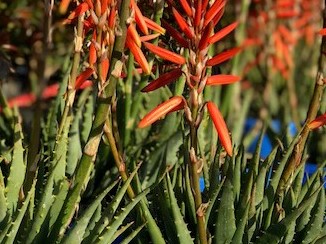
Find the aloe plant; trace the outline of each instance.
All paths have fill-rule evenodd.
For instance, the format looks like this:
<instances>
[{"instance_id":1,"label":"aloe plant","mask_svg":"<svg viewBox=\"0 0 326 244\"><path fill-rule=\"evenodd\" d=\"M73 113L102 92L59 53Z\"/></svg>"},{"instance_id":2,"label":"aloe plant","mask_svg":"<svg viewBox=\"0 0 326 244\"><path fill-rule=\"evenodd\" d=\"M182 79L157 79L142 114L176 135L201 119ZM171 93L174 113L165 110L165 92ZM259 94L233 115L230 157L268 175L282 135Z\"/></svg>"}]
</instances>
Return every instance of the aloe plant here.
<instances>
[{"instance_id":1,"label":"aloe plant","mask_svg":"<svg viewBox=\"0 0 326 244\"><path fill-rule=\"evenodd\" d=\"M318 109L323 113L324 67L326 41L325 29L319 28L322 41L314 89L309 107L299 107L308 111L303 124L294 135L287 131L282 135L275 133L271 121L276 112L288 111L288 107L281 108L284 101L275 101L273 94L280 88L270 80L273 76L279 82L271 67L264 67L271 59L280 57L263 49L257 59L261 62L254 73L245 72L246 66L261 44L257 39L246 40L246 36L253 34L245 28L254 24L250 11L254 9L267 18L263 20L279 32L270 37L264 32L268 47L273 47L274 38L290 38L288 32L297 25L292 18L302 18L295 12L282 12L280 4L286 9L294 7L308 11L305 0L286 4L265 0L265 6L274 6L267 15L258 3L246 0L229 2L225 0L181 0L177 1L95 0L75 1L63 0L58 3L49 1L35 6L35 14L28 7L29 1L4 3L0 10L9 15L17 10L21 19L33 16L31 23L44 23L40 31L44 37L34 45L41 45L44 52L39 56L30 53L31 62L30 78L32 91L7 100L5 89L0 91L0 243L241 243L325 243L325 161L320 163L317 171L309 177L305 177L305 163L309 153L309 135L326 123L325 114L317 117ZM284 97L292 97L291 108L296 109L295 99L297 95L293 85L300 59L290 62L286 55L287 71L276 65L283 79L289 78ZM257 114L261 118L251 131L244 135L244 122L255 109L256 101L262 101ZM62 57L51 49L65 42L51 31L70 36L73 40ZM263 141L267 134L275 144L267 157L262 157ZM259 94L253 89L255 84L249 85L244 80L257 79L261 79L258 87L266 83L265 94ZM284 127L291 116L299 126L300 110L289 113L281 122ZM59 80L47 85L49 67L59 73ZM26 107L33 116L31 126L26 122L28 117L17 107ZM258 135L254 153L247 152L249 145ZM294 56L297 43L293 43L285 52ZM0 55L10 53L10 45L2 45ZM15 21L5 28L9 31ZM271 106L265 103L271 97ZM231 63L226 62L234 57Z\"/></svg>"}]
</instances>

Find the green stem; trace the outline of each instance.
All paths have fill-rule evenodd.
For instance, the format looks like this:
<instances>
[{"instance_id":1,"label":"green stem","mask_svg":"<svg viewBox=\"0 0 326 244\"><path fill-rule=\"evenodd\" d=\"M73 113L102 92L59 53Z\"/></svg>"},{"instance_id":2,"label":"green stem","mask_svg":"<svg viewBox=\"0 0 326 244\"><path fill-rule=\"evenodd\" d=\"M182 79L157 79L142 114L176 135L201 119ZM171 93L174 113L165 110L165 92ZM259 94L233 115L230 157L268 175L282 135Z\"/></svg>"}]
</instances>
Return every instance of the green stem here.
<instances>
[{"instance_id":1,"label":"green stem","mask_svg":"<svg viewBox=\"0 0 326 244\"><path fill-rule=\"evenodd\" d=\"M122 158L121 154L120 154L118 149L116 140L114 137L112 130L112 120L107 119L104 128L104 133L107 138L109 142L112 154L114 158L115 163L119 171L119 173L123 181L125 182L128 180L129 174L125 163ZM136 206L148 228L152 240L156 243L162 244L165 243L160 230L157 225L149 210L145 200L141 200L139 205ZM127 193L130 199L134 199L137 195L130 184L127 189Z\"/></svg>"},{"instance_id":2,"label":"green stem","mask_svg":"<svg viewBox=\"0 0 326 244\"><path fill-rule=\"evenodd\" d=\"M130 0L123 0L121 3L121 7L119 15L120 19L119 23L120 25L121 35L117 36L114 45L109 73L109 77L108 84L100 94L97 100L97 108L95 112L95 115L90 134L87 142L84 148L82 157L76 170L76 175L73 188L69 192L66 200L56 222L58 223L52 231L50 236L53 240L57 238L61 239L72 218L79 203L81 194L89 180L101 139L104 125L109 113L112 98L115 93L117 82L122 70L123 65L121 61L124 49L127 30L126 22L129 15L129 10ZM73 70L78 70L73 67Z\"/></svg>"},{"instance_id":3,"label":"green stem","mask_svg":"<svg viewBox=\"0 0 326 244\"><path fill-rule=\"evenodd\" d=\"M69 80L68 85L66 96L66 101L64 109L59 126L59 129L57 135L60 136L66 123L67 118L71 108L72 108L74 102L75 96L75 82L77 77L79 65L80 65L81 54L83 39L83 23L84 15L78 16L77 31L75 38L75 50L73 60L72 67Z\"/></svg>"},{"instance_id":4,"label":"green stem","mask_svg":"<svg viewBox=\"0 0 326 244\"><path fill-rule=\"evenodd\" d=\"M127 76L125 84L125 125L124 142L124 146L126 146L129 144L131 131L133 127L134 123L134 117L131 117L132 97L132 90L134 63L134 57L132 53L130 51L127 67Z\"/></svg>"},{"instance_id":5,"label":"green stem","mask_svg":"<svg viewBox=\"0 0 326 244\"><path fill-rule=\"evenodd\" d=\"M326 71L326 59L325 55L326 49L326 37L323 36L320 50L320 54L318 64L318 68L313 95L312 96L304 125L300 137L300 139L295 146L290 158L287 163L284 170L277 190L278 196L282 197L284 191L288 185L292 175L296 168L300 166L302 159L303 152L310 132L310 130L308 126L310 122L314 120L316 117L320 106L321 100L325 86L325 82L324 79ZM323 12L323 16L324 28L326 27L326 7Z\"/></svg>"},{"instance_id":6,"label":"green stem","mask_svg":"<svg viewBox=\"0 0 326 244\"><path fill-rule=\"evenodd\" d=\"M195 202L196 215L197 221L197 228L199 240L201 244L207 244L206 224L205 226L204 212L202 202L202 197L200 189L200 181L199 183L200 178L201 168L200 161L197 157L198 151L198 142L197 127L195 123L197 119L198 115L198 109L199 107L197 90L193 89L190 96L190 102L192 117L193 121L189 122L190 128L190 161L189 163L192 182L193 194Z\"/></svg>"}]
</instances>

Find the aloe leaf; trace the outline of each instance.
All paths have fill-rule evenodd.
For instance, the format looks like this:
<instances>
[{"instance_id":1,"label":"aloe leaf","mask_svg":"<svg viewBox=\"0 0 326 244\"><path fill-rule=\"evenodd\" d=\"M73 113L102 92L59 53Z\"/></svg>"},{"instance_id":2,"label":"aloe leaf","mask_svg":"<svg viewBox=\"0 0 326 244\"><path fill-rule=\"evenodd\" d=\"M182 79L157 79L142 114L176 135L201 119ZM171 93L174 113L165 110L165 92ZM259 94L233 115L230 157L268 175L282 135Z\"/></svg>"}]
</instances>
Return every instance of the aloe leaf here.
<instances>
[{"instance_id":1,"label":"aloe leaf","mask_svg":"<svg viewBox=\"0 0 326 244\"><path fill-rule=\"evenodd\" d=\"M269 155L260 166L256 181L256 189L255 204L256 206L262 203L264 196L265 189L266 177L268 174L268 172L267 172L273 163L275 159L276 155L278 151L278 146L276 146Z\"/></svg>"},{"instance_id":2,"label":"aloe leaf","mask_svg":"<svg viewBox=\"0 0 326 244\"><path fill-rule=\"evenodd\" d=\"M14 243L15 239L19 229L22 227L21 224L22 221L27 209L31 197L35 192L35 184L36 182L34 181L31 189L28 193L25 200L22 204L21 208L17 211L17 215L15 219L11 224L9 229L2 243L6 244L13 243ZM0 238L1 240L1 236Z\"/></svg>"},{"instance_id":3,"label":"aloe leaf","mask_svg":"<svg viewBox=\"0 0 326 244\"><path fill-rule=\"evenodd\" d=\"M67 161L68 141L68 134L70 126L70 122L72 118L72 114L67 117L67 121L64 125L63 131L62 131L61 135L58 136L58 141L56 142L56 146L54 154L51 163L54 173L54 184L55 182L54 188L57 188L57 186L62 180L65 176L66 166Z\"/></svg>"},{"instance_id":4,"label":"aloe leaf","mask_svg":"<svg viewBox=\"0 0 326 244\"><path fill-rule=\"evenodd\" d=\"M131 223L128 223L120 228L121 229L117 230L112 238L112 240L107 243L114 243L115 241L119 241L122 237L123 233L130 227L135 223L133 222L129 222Z\"/></svg>"},{"instance_id":5,"label":"aloe leaf","mask_svg":"<svg viewBox=\"0 0 326 244\"><path fill-rule=\"evenodd\" d=\"M6 193L8 214L11 215L16 211L19 200L19 193L23 184L25 177L26 169L26 165L24 161L24 149L22 144L23 142L22 128L17 116L15 116L14 135L14 141L13 152L9 175L7 179L7 184L5 192Z\"/></svg>"},{"instance_id":6,"label":"aloe leaf","mask_svg":"<svg viewBox=\"0 0 326 244\"><path fill-rule=\"evenodd\" d=\"M53 151L55 143L55 139L57 134L57 123L58 125L57 116L59 114L61 114L65 101L63 96L66 91L67 83L69 76L71 68L70 55L68 55L65 61L65 63L69 62L69 66L61 82L58 94L53 101L51 106L47 117L47 121L44 132L45 138L45 142L46 142L49 149L48 150L49 156L52 151Z\"/></svg>"},{"instance_id":7,"label":"aloe leaf","mask_svg":"<svg viewBox=\"0 0 326 244\"><path fill-rule=\"evenodd\" d=\"M233 179L234 194L235 202L237 203L239 200L241 188L241 168L242 160L244 156L244 148L241 146L239 149L235 159L235 165L232 179Z\"/></svg>"},{"instance_id":8,"label":"aloe leaf","mask_svg":"<svg viewBox=\"0 0 326 244\"><path fill-rule=\"evenodd\" d=\"M311 188L311 185L315 183L316 182L316 178L323 172L326 165L326 161L324 162L318 166L318 168L314 173L314 174L310 176L302 187L301 193L300 194L298 200L299 203L304 199ZM311 193L311 189L310 191Z\"/></svg>"},{"instance_id":9,"label":"aloe leaf","mask_svg":"<svg viewBox=\"0 0 326 244\"><path fill-rule=\"evenodd\" d=\"M313 210L312 211L311 215L312 215L310 220L303 232L304 234L304 238L302 242L303 243L312 243L321 232L324 221L325 205L325 191L326 190L322 189L319 194L315 205Z\"/></svg>"},{"instance_id":10,"label":"aloe leaf","mask_svg":"<svg viewBox=\"0 0 326 244\"><path fill-rule=\"evenodd\" d=\"M230 179L227 178L224 184L221 198L220 203L218 210L217 222L216 223L215 233L213 239L214 243L230 243L236 229L235 217L234 208L234 200L233 187Z\"/></svg>"},{"instance_id":11,"label":"aloe leaf","mask_svg":"<svg viewBox=\"0 0 326 244\"><path fill-rule=\"evenodd\" d=\"M297 170L297 174L293 183L291 187L292 187L295 198L296 205L300 204L299 203L298 200L300 196L303 193L301 193L304 175L305 173L305 164L301 164Z\"/></svg>"},{"instance_id":12,"label":"aloe leaf","mask_svg":"<svg viewBox=\"0 0 326 244\"><path fill-rule=\"evenodd\" d=\"M188 211L187 213L190 217L190 218L189 222L195 224L197 220L196 219L196 213L195 206L194 197L192 193L192 189L190 180L190 176L189 167L185 167L184 172L184 183L185 199L186 211ZM184 157L186 157L190 154L186 153L188 155Z\"/></svg>"},{"instance_id":13,"label":"aloe leaf","mask_svg":"<svg viewBox=\"0 0 326 244\"><path fill-rule=\"evenodd\" d=\"M289 229L291 225L291 223L295 222L296 220L315 199L321 189L320 187L317 191L315 191L311 197L301 203L298 208L295 209L288 215L279 222L270 226L267 230L257 241L257 243L263 243L261 244L269 243L274 244L279 243L282 238L286 234Z\"/></svg>"},{"instance_id":14,"label":"aloe leaf","mask_svg":"<svg viewBox=\"0 0 326 244\"><path fill-rule=\"evenodd\" d=\"M105 228L112 220L130 184L132 180L137 173L141 165L142 164L138 164L134 171L130 174L127 180L115 195L109 205L104 212L100 220L96 225L90 236L88 238L89 242L94 242L96 238L100 235Z\"/></svg>"},{"instance_id":15,"label":"aloe leaf","mask_svg":"<svg viewBox=\"0 0 326 244\"><path fill-rule=\"evenodd\" d=\"M322 244L326 243L326 235L322 236L324 237L319 238L314 242L312 243L317 244Z\"/></svg>"},{"instance_id":16,"label":"aloe leaf","mask_svg":"<svg viewBox=\"0 0 326 244\"><path fill-rule=\"evenodd\" d=\"M79 97L78 102L76 108L76 112L73 118L72 124L71 124L69 133L68 144L67 158L66 173L69 175L73 175L74 172L77 165L77 163L80 159L82 154L81 142L80 137L79 125L82 119L83 113L83 106L88 95L89 95L90 89L85 89L81 94Z\"/></svg>"},{"instance_id":17,"label":"aloe leaf","mask_svg":"<svg viewBox=\"0 0 326 244\"><path fill-rule=\"evenodd\" d=\"M89 223L86 228L83 241L85 243L87 243L87 239L93 232L96 225L100 220L102 216L102 204L100 204L95 211L89 222Z\"/></svg>"},{"instance_id":18,"label":"aloe leaf","mask_svg":"<svg viewBox=\"0 0 326 244\"><path fill-rule=\"evenodd\" d=\"M157 196L155 200L154 204L158 206L159 211L158 215L164 216L164 222L160 219L157 221L161 222L165 232L170 234L166 235L167 240L167 243L177 243L178 241L176 233L176 229L174 225L174 220L172 215L170 211L171 207L171 202L169 194L167 189L166 182L167 181L163 181L159 188L160 188L157 192Z\"/></svg>"},{"instance_id":19,"label":"aloe leaf","mask_svg":"<svg viewBox=\"0 0 326 244\"><path fill-rule=\"evenodd\" d=\"M267 194L265 195L267 199L268 205L270 208L273 204L274 200L274 196L277 189L279 185L282 174L286 164L291 154L294 149L294 147L300 138L300 133L298 133L296 137L293 140L290 145L287 149L285 153L282 157L282 159L279 163L276 170L274 171L267 190Z\"/></svg>"},{"instance_id":20,"label":"aloe leaf","mask_svg":"<svg viewBox=\"0 0 326 244\"><path fill-rule=\"evenodd\" d=\"M55 196L53 197L55 198L50 210L49 228L50 230L55 227L54 226L61 210L62 210L63 205L68 193L69 188L70 184L68 180L65 177L59 184L58 188L58 192L54 191Z\"/></svg>"},{"instance_id":21,"label":"aloe leaf","mask_svg":"<svg viewBox=\"0 0 326 244\"><path fill-rule=\"evenodd\" d=\"M167 184L167 188L169 195L171 203L171 209L174 221L175 227L177 234L177 238L179 239L179 243L193 243L193 241L189 231L181 213L180 209L178 205L177 200L173 191L171 180L169 176L169 174L167 174L166 178Z\"/></svg>"},{"instance_id":22,"label":"aloe leaf","mask_svg":"<svg viewBox=\"0 0 326 244\"><path fill-rule=\"evenodd\" d=\"M120 244L127 244L131 242L138 234L144 227L147 224L145 223L143 224L131 232L131 234L129 235L120 242Z\"/></svg>"},{"instance_id":23,"label":"aloe leaf","mask_svg":"<svg viewBox=\"0 0 326 244\"><path fill-rule=\"evenodd\" d=\"M86 229L92 216L101 203L101 202L107 194L111 191L113 187L115 187L118 182L119 181L115 181L100 194L91 204L84 212L77 222L65 237L63 240L63 243L80 243L83 241L83 237Z\"/></svg>"},{"instance_id":24,"label":"aloe leaf","mask_svg":"<svg viewBox=\"0 0 326 244\"><path fill-rule=\"evenodd\" d=\"M212 197L210 199L208 207L206 210L205 215L206 222L205 223L207 229L207 225L209 221L213 221L212 218L211 214L213 209L216 210L213 208L217 206L215 205L217 198L223 185L224 185L225 179L224 177L220 184L216 188L212 195Z\"/></svg>"},{"instance_id":25,"label":"aloe leaf","mask_svg":"<svg viewBox=\"0 0 326 244\"><path fill-rule=\"evenodd\" d=\"M248 220L248 216L249 212L250 204L247 204L245 210L242 215L239 219L236 228L236 230L232 239L232 242L230 243L234 244L243 243L243 239L245 234L245 228Z\"/></svg>"},{"instance_id":26,"label":"aloe leaf","mask_svg":"<svg viewBox=\"0 0 326 244\"><path fill-rule=\"evenodd\" d=\"M122 210L114 219L98 238L95 242L99 244L104 244L110 242L118 228L120 227L124 220L130 212L132 210L133 210L137 203L140 201L149 193L150 189L148 188L145 190L136 197L133 199L131 201L126 207L122 208Z\"/></svg>"},{"instance_id":27,"label":"aloe leaf","mask_svg":"<svg viewBox=\"0 0 326 244\"><path fill-rule=\"evenodd\" d=\"M26 243L31 243L34 241L39 240L38 238L46 237L46 233L48 232L48 229L44 228L46 226L44 222L47 217L47 215L54 200L53 191L53 172L55 171L52 171L48 178L48 179L44 188L43 194L41 195L42 197L39 202L35 211L35 213L31 228L29 231L29 234Z\"/></svg>"},{"instance_id":28,"label":"aloe leaf","mask_svg":"<svg viewBox=\"0 0 326 244\"><path fill-rule=\"evenodd\" d=\"M83 147L86 143L87 139L88 139L92 124L94 109L94 101L95 99L92 93L91 95L89 95L84 107L84 110L82 114L83 115L81 127L80 132L80 137L82 145Z\"/></svg>"},{"instance_id":29,"label":"aloe leaf","mask_svg":"<svg viewBox=\"0 0 326 244\"><path fill-rule=\"evenodd\" d=\"M0 169L0 229L1 231L2 222L5 219L7 210L7 203L5 195L5 189L4 180L1 168Z\"/></svg>"},{"instance_id":30,"label":"aloe leaf","mask_svg":"<svg viewBox=\"0 0 326 244\"><path fill-rule=\"evenodd\" d=\"M321 187L321 183L319 179L320 178L313 178L315 179L310 186L305 196L304 195L304 199L312 199L312 202L310 206L308 206L300 217L297 222L296 229L296 230L299 234L300 231L303 235L304 234L304 230L309 221L311 216L311 212L316 202L317 198L317 195L316 197L312 197L313 193L319 188Z\"/></svg>"}]
</instances>

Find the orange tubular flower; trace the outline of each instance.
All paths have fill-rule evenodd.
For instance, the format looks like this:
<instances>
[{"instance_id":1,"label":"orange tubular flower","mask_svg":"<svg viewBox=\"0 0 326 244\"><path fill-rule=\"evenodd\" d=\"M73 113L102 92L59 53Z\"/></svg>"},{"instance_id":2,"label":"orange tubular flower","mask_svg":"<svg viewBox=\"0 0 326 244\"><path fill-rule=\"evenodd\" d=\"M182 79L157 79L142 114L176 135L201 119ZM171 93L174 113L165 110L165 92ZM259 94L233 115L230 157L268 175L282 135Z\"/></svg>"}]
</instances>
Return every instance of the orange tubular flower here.
<instances>
[{"instance_id":1,"label":"orange tubular flower","mask_svg":"<svg viewBox=\"0 0 326 244\"><path fill-rule=\"evenodd\" d=\"M62 0L60 3L59 8L59 12L62 14L66 13L67 10L71 0Z\"/></svg>"},{"instance_id":2,"label":"orange tubular flower","mask_svg":"<svg viewBox=\"0 0 326 244\"><path fill-rule=\"evenodd\" d=\"M148 28L163 35L164 33L165 35L165 29L159 25L155 22L148 18L144 16L144 19L146 24Z\"/></svg>"},{"instance_id":3,"label":"orange tubular flower","mask_svg":"<svg viewBox=\"0 0 326 244\"><path fill-rule=\"evenodd\" d=\"M181 5L186 14L190 17L192 16L192 11L190 5L189 5L187 0L180 0Z\"/></svg>"},{"instance_id":4,"label":"orange tubular flower","mask_svg":"<svg viewBox=\"0 0 326 244\"><path fill-rule=\"evenodd\" d=\"M318 117L314 120L308 124L309 129L312 130L313 130L325 125L326 123L326 113Z\"/></svg>"},{"instance_id":5,"label":"orange tubular flower","mask_svg":"<svg viewBox=\"0 0 326 244\"><path fill-rule=\"evenodd\" d=\"M200 126L201 117L196 113L192 113L193 109L203 108L205 103L200 96L206 85L209 86L230 84L240 80L239 76L218 74L209 77L207 70L210 66L218 65L226 61L236 55L243 48L237 47L220 53L209 59L208 52L209 46L219 41L232 32L238 24L236 21L214 33L214 29L220 20L224 12L226 0L215 0L210 4L208 0L199 0L195 1L185 0L176 1L168 0L167 3L173 14L173 20L162 20L162 25L170 36L175 40L177 45L187 50L190 56L185 57L181 55L147 42L143 42L144 46L150 51L163 59L179 65L167 73L161 75L141 90L144 92L149 92L166 85L170 84L180 77L183 73L182 69L184 69L186 80L189 90L190 95L188 100L182 97L174 97L158 106L143 118L137 127L143 128L150 125L166 114L177 110L184 109L186 118L190 126ZM225 149L228 155L232 156L232 145L228 130L224 120L219 110L212 102L208 102L207 105L208 110L219 136L221 144ZM173 27L170 23L176 21L177 28ZM184 65L184 67L179 66Z\"/></svg>"},{"instance_id":6,"label":"orange tubular flower","mask_svg":"<svg viewBox=\"0 0 326 244\"><path fill-rule=\"evenodd\" d=\"M182 56L170 51L163 48L159 47L147 42L144 42L145 47L155 54L163 59L170 61L174 63L182 65L183 64L186 62L186 59Z\"/></svg>"},{"instance_id":7,"label":"orange tubular flower","mask_svg":"<svg viewBox=\"0 0 326 244\"><path fill-rule=\"evenodd\" d=\"M100 79L101 77L101 82L104 83L106 81L109 68L109 59L106 57L104 57L101 61L100 65L101 73L100 71L101 76Z\"/></svg>"},{"instance_id":8,"label":"orange tubular flower","mask_svg":"<svg viewBox=\"0 0 326 244\"><path fill-rule=\"evenodd\" d=\"M174 8L172 8L173 14L177 23L182 31L184 32L187 37L191 39L191 37L192 39L194 35L193 31L190 28L185 20L178 11Z\"/></svg>"},{"instance_id":9,"label":"orange tubular flower","mask_svg":"<svg viewBox=\"0 0 326 244\"><path fill-rule=\"evenodd\" d=\"M162 20L162 24L165 29L166 29L168 34L170 35L177 41L180 46L187 48L189 45L188 41L181 35L181 33L176 30L169 24L164 20Z\"/></svg>"},{"instance_id":10,"label":"orange tubular flower","mask_svg":"<svg viewBox=\"0 0 326 244\"><path fill-rule=\"evenodd\" d=\"M71 21L72 20L76 18L87 11L88 9L89 11L89 5L85 2L84 2L77 6L77 8L72 12L71 12L67 19L63 22L66 23L70 23Z\"/></svg>"},{"instance_id":11,"label":"orange tubular flower","mask_svg":"<svg viewBox=\"0 0 326 244\"><path fill-rule=\"evenodd\" d=\"M75 87L76 90L80 88L83 83L92 75L93 71L93 69L89 68L88 68L84 71L76 78Z\"/></svg>"},{"instance_id":12,"label":"orange tubular flower","mask_svg":"<svg viewBox=\"0 0 326 244\"><path fill-rule=\"evenodd\" d=\"M143 128L148 126L152 124L170 112L175 110L177 108L181 109L183 106L181 107L179 106L184 104L184 98L180 96L175 96L159 105L145 116L139 123L138 126L139 128Z\"/></svg>"},{"instance_id":13,"label":"orange tubular flower","mask_svg":"<svg viewBox=\"0 0 326 244\"><path fill-rule=\"evenodd\" d=\"M141 90L143 92L148 92L153 91L163 86L170 84L182 75L182 71L181 68L177 68L173 70L160 76L160 77L153 81Z\"/></svg>"},{"instance_id":14,"label":"orange tubular flower","mask_svg":"<svg viewBox=\"0 0 326 244\"><path fill-rule=\"evenodd\" d=\"M129 48L133 55L134 55L135 59L141 67L143 71L147 74L151 73L150 72L150 68L148 63L143 53L137 44L132 40L130 36L127 36L126 42L126 46Z\"/></svg>"},{"instance_id":15,"label":"orange tubular flower","mask_svg":"<svg viewBox=\"0 0 326 244\"><path fill-rule=\"evenodd\" d=\"M234 48L229 50L228 50L221 53L208 60L206 64L208 66L213 66L224 62L236 55L242 49L240 48Z\"/></svg>"},{"instance_id":16,"label":"orange tubular flower","mask_svg":"<svg viewBox=\"0 0 326 244\"><path fill-rule=\"evenodd\" d=\"M143 34L148 35L148 27L147 27L145 19L135 1L136 0L131 0L130 3L130 4L132 8L135 12L135 18L136 22Z\"/></svg>"},{"instance_id":17,"label":"orange tubular flower","mask_svg":"<svg viewBox=\"0 0 326 244\"><path fill-rule=\"evenodd\" d=\"M127 35L131 36L134 41L137 45L139 47L141 47L141 42L140 37L133 23L131 23L128 27L127 31Z\"/></svg>"},{"instance_id":18,"label":"orange tubular flower","mask_svg":"<svg viewBox=\"0 0 326 244\"><path fill-rule=\"evenodd\" d=\"M321 35L326 35L326 28L324 28L320 30L319 33Z\"/></svg>"},{"instance_id":19,"label":"orange tubular flower","mask_svg":"<svg viewBox=\"0 0 326 244\"><path fill-rule=\"evenodd\" d=\"M208 42L211 44L212 44L220 40L230 33L231 32L237 27L238 23L239 22L235 22L226 27L221 30L209 38Z\"/></svg>"},{"instance_id":20,"label":"orange tubular flower","mask_svg":"<svg viewBox=\"0 0 326 244\"><path fill-rule=\"evenodd\" d=\"M224 0L216 0L211 7L206 13L204 19L204 26L206 26L210 21L214 19L214 18L224 7L226 3L226 1Z\"/></svg>"},{"instance_id":21,"label":"orange tubular flower","mask_svg":"<svg viewBox=\"0 0 326 244\"><path fill-rule=\"evenodd\" d=\"M207 105L208 112L213 122L218 134L220 142L229 156L232 156L232 143L230 138L228 129L221 113L217 107L213 102L208 102Z\"/></svg>"},{"instance_id":22,"label":"orange tubular flower","mask_svg":"<svg viewBox=\"0 0 326 244\"><path fill-rule=\"evenodd\" d=\"M229 75L215 75L207 78L206 86L207 85L220 85L231 84L240 80L241 78L239 76Z\"/></svg>"}]
</instances>

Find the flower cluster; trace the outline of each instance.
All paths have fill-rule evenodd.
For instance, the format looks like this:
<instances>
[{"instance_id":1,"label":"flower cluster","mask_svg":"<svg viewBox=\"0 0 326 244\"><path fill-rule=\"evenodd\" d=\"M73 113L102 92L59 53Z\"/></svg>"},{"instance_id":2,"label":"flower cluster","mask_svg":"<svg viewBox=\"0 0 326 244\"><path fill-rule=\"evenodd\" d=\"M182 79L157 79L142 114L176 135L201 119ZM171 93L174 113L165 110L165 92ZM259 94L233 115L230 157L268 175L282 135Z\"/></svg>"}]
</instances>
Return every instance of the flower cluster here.
<instances>
[{"instance_id":1,"label":"flower cluster","mask_svg":"<svg viewBox=\"0 0 326 244\"><path fill-rule=\"evenodd\" d=\"M268 34L267 38L271 42L268 48L272 48L274 50L270 50L273 70L281 74L284 79L288 79L294 67L293 59L294 51L296 45L300 39L304 39L308 44L313 45L318 29L320 15L314 14L321 9L321 2L318 0L283 0L269 1L269 6L266 0L259 0L254 2L252 7L253 11L249 14L249 22L248 35L250 39L255 39L257 44L264 45L269 42L263 34L264 33ZM262 55L258 55L255 63L262 63L262 60L267 58ZM272 31L272 34L266 32L265 30Z\"/></svg>"},{"instance_id":2,"label":"flower cluster","mask_svg":"<svg viewBox=\"0 0 326 244\"><path fill-rule=\"evenodd\" d=\"M88 61L88 66L77 78L75 84L75 90L87 83L91 82L88 79L94 72L96 77L99 77L100 85L103 86L108 77L108 72L110 68L110 62L114 43L116 35L121 35L119 28L116 24L118 16L117 15L117 0L86 0L81 3L72 11L64 22L66 24L72 23L74 21L83 14L85 14L85 18L83 22L84 35L90 35L91 38L87 45L89 54ZM133 54L134 52L136 61L141 65L142 70L146 73L150 72L148 64L144 63L145 58L137 54L141 54L140 49L141 41L147 41L158 36L155 34L149 35L149 29L150 29L159 33L164 33L164 29L151 20L143 16L135 1L131 0L130 6L131 12L131 17L128 22L128 28L126 42L126 47L130 49ZM61 9L64 9L67 4L65 0L61 1ZM136 27L136 25L145 36L139 37Z\"/></svg>"},{"instance_id":3,"label":"flower cluster","mask_svg":"<svg viewBox=\"0 0 326 244\"><path fill-rule=\"evenodd\" d=\"M162 20L162 25L166 31L176 42L180 48L180 53L173 52L162 46L158 46L148 42L143 42L144 46L150 51L162 59L172 63L170 70L151 82L141 90L144 92L149 92L176 81L180 76L185 76L186 83L190 91L188 99L182 96L175 96L164 102L155 108L144 117L140 122L138 127L142 128L150 125L162 117L171 112L184 109L186 118L189 123L197 128L201 122L203 109L207 104L207 109L218 133L220 142L228 154L232 156L232 142L225 122L217 106L211 101L203 102L202 93L206 86L230 84L240 80L240 77L234 75L216 74L210 76L208 71L212 66L219 65L236 55L242 49L238 47L230 49L217 54L213 57L209 57L208 51L210 47L222 39L234 30L237 26L237 22L231 24L215 32L218 23L223 15L226 2L226 0L218 0L214 1L202 0L193 1L183 0L177 1L168 1L168 7L173 16L174 21L170 21ZM140 67L146 67L146 60L141 60ZM169 23L176 22L177 28ZM188 53L190 55L182 55Z\"/></svg>"}]
</instances>

